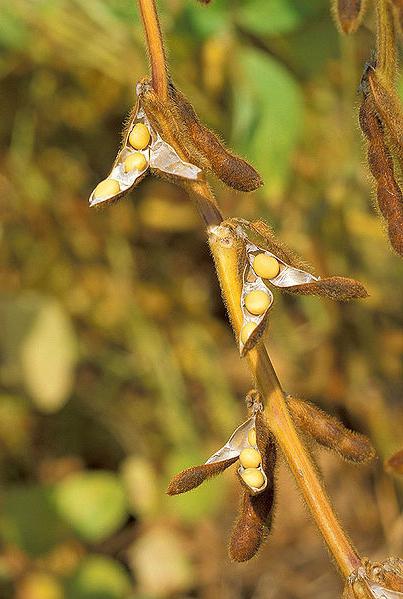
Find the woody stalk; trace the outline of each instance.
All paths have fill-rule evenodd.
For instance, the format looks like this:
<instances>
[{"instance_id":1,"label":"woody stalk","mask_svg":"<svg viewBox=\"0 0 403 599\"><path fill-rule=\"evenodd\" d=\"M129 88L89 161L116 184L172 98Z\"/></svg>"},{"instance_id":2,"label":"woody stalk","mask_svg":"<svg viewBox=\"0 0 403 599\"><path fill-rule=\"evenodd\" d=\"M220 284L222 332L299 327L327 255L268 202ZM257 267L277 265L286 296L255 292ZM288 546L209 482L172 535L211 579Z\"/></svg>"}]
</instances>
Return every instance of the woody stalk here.
<instances>
[{"instance_id":1,"label":"woody stalk","mask_svg":"<svg viewBox=\"0 0 403 599\"><path fill-rule=\"evenodd\" d=\"M305 271L303 262L277 239L270 227L261 221L250 223L241 219L224 219L205 174L212 173L233 189L252 192L264 183L251 165L227 149L216 136L200 122L191 104L174 85L168 73L162 36L154 0L138 0L150 58L151 78L140 81L137 87L138 100L125 131L123 144L108 178L95 189L90 199L91 205L114 201L133 189L148 172L155 173L185 189L204 221L223 297L241 354L247 361L255 389L248 394L249 418L234 433L226 444L203 465L190 468L174 476L167 491L172 495L190 490L235 463L239 464L237 472L242 488L241 511L230 542L230 556L239 562L253 557L270 530L274 506L276 447L283 453L305 501L347 585L345 597L376 597L371 586L375 582L370 563L362 559L341 526L299 435L299 430L306 432L321 445L334 450L346 460L364 462L374 457L374 450L366 437L348 430L340 423L311 404L285 395L270 359L265 342L265 328L274 296L271 289L298 294L318 295L341 301L366 297L367 293L359 282L343 277L319 278ZM384 576L376 584L385 583ZM399 577L402 572L399 560Z\"/></svg>"}]
</instances>

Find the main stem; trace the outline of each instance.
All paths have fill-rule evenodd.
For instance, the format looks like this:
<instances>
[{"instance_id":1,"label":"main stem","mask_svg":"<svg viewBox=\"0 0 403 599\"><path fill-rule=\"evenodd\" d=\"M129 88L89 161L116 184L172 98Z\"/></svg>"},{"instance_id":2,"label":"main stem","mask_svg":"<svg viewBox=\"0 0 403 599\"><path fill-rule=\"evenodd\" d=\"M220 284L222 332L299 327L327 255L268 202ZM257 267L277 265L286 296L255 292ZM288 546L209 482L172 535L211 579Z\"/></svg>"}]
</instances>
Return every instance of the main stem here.
<instances>
[{"instance_id":1,"label":"main stem","mask_svg":"<svg viewBox=\"0 0 403 599\"><path fill-rule=\"evenodd\" d=\"M346 577L361 565L361 560L337 519L326 493L319 481L313 465L297 433L288 411L283 391L263 341L247 354L248 363L258 389L265 401L265 412L268 426L273 433L284 454L309 508L342 574ZM241 304L241 282L238 274L236 240L233 233L224 226L212 228L209 239L223 295L234 331L238 338L243 323Z\"/></svg>"},{"instance_id":2,"label":"main stem","mask_svg":"<svg viewBox=\"0 0 403 599\"><path fill-rule=\"evenodd\" d=\"M361 560L339 523L328 498L318 478L312 463L297 433L288 411L284 394L264 344L262 341L247 354L248 364L259 391L265 399L267 419L267 423L279 443L307 504L342 574L347 577L361 565ZM195 202L196 206L210 233L209 239L224 299L237 338L242 325L242 314L240 305L241 285L238 273L236 248L227 228L220 225L223 217L214 195L206 180L184 182L184 187ZM161 99L166 98L168 94L168 78L161 32L154 0L138 0L146 34L151 63L153 87Z\"/></svg>"},{"instance_id":3,"label":"main stem","mask_svg":"<svg viewBox=\"0 0 403 599\"><path fill-rule=\"evenodd\" d=\"M142 19L146 36L151 66L152 82L154 90L156 91L160 98L165 99L168 95L168 75L162 35L155 3L155 0L138 0L140 12Z\"/></svg>"}]
</instances>

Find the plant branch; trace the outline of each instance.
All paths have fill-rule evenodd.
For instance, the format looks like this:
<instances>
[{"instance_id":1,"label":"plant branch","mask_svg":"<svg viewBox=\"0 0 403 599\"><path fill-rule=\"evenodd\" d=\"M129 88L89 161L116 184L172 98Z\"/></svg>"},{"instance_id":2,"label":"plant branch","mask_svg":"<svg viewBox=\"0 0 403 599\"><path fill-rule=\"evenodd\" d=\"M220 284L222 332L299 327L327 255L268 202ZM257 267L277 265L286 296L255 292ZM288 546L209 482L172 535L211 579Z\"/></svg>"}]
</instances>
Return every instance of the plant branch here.
<instances>
[{"instance_id":1,"label":"plant branch","mask_svg":"<svg viewBox=\"0 0 403 599\"><path fill-rule=\"evenodd\" d=\"M265 412L268 424L284 454L306 502L340 570L347 577L361 565L361 560L339 523L328 498L318 478L313 465L300 439L289 414L282 389L264 344L260 342L257 347L248 352L247 358L252 375L261 394L265 401ZM202 177L197 181L186 181L182 184L194 202L209 232L209 241L224 299L235 334L238 338L242 324L241 299L241 282L238 271L236 240L233 233L221 224L223 217L214 195L207 181ZM154 0L138 0L146 33L151 63L153 88L161 99L168 98L168 79L161 33ZM174 139L169 139L179 155L184 156L183 152Z\"/></svg>"},{"instance_id":2,"label":"plant branch","mask_svg":"<svg viewBox=\"0 0 403 599\"><path fill-rule=\"evenodd\" d=\"M138 0L140 12L143 23L146 36L148 50L151 66L152 83L155 91L161 99L166 99L168 95L168 75L163 40L156 8L155 0Z\"/></svg>"},{"instance_id":3,"label":"plant branch","mask_svg":"<svg viewBox=\"0 0 403 599\"><path fill-rule=\"evenodd\" d=\"M248 352L247 359L258 389L265 401L265 411L267 423L283 452L305 500L327 545L343 575L347 577L361 565L361 560L338 521L328 498L318 478L310 458L299 438L287 408L284 394L264 344L260 342L257 347ZM210 231L209 239L223 295L234 331L238 338L242 324L241 299L241 284L239 276L236 243L232 232L225 227L214 227Z\"/></svg>"}]
</instances>

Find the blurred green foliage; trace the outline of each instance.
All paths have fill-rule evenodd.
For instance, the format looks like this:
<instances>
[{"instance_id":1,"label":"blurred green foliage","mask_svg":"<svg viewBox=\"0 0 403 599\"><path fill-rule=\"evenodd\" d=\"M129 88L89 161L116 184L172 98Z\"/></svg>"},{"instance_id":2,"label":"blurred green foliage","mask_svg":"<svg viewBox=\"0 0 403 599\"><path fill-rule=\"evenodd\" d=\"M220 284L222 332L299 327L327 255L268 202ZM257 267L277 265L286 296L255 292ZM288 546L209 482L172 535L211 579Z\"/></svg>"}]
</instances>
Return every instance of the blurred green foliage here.
<instances>
[{"instance_id":1,"label":"blurred green foliage","mask_svg":"<svg viewBox=\"0 0 403 599\"><path fill-rule=\"evenodd\" d=\"M1 506L0 599L156 599L160 597L333 599L341 589L284 467L279 471L280 495L275 531L258 558L246 566L229 564L225 543L237 506L239 488L230 472L185 497L169 498L163 494L169 477L179 469L203 461L221 445L244 416L243 398L251 383L231 337L200 222L182 191L150 177L120 205L96 213L88 209L87 196L108 171L118 146L121 123L134 100L134 83L148 71L135 0L0 0L0 196L2 252L0 312L1 340L0 448ZM317 272L353 275L369 287L370 299L350 305L335 305L316 298L277 297L269 330L273 361L287 390L313 400L371 437L381 458L377 464L356 470L321 452L317 457L342 518L362 551L379 558L402 550L401 483L384 474L381 461L401 445L403 422L399 394L401 383L401 263L391 252L372 203L370 185L357 125L355 89L374 42L372 14L352 39L338 37L326 2L317 0L214 0L209 8L187 0L163 0L161 8L172 77L194 103L201 117L260 169L267 185L251 197L216 186L219 201L227 215L269 220L283 240L313 264Z\"/></svg>"}]
</instances>

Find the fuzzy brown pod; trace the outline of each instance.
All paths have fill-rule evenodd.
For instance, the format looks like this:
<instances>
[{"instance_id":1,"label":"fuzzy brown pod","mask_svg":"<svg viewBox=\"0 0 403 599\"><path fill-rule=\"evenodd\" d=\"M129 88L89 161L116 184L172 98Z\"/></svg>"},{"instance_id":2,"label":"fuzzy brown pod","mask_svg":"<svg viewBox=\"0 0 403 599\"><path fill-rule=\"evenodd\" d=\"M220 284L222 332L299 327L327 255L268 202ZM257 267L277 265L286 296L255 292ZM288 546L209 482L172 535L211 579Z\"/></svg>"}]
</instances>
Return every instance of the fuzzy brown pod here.
<instances>
[{"instance_id":1,"label":"fuzzy brown pod","mask_svg":"<svg viewBox=\"0 0 403 599\"><path fill-rule=\"evenodd\" d=\"M318 443L322 446L334 451L341 457L349 462L358 463L364 463L371 460L375 457L375 450L366 436L346 428L338 419L327 414L313 404L288 395L286 399L290 413L297 427L314 439Z\"/></svg>"},{"instance_id":2,"label":"fuzzy brown pod","mask_svg":"<svg viewBox=\"0 0 403 599\"><path fill-rule=\"evenodd\" d=\"M317 277L304 269L305 265L302 260L276 238L271 228L262 221L249 222L243 219L234 218L224 221L222 226L230 229L237 240L238 269L242 278L241 305L243 320L239 335L239 347L242 358L260 342L267 328L269 311L274 301L269 285L290 293L304 295L317 295L339 301L368 297L367 292L362 284L354 279L343 277Z\"/></svg>"},{"instance_id":3,"label":"fuzzy brown pod","mask_svg":"<svg viewBox=\"0 0 403 599\"><path fill-rule=\"evenodd\" d=\"M262 454L262 465L267 477L267 485L264 491L257 495L251 495L248 489L244 489L241 500L239 515L234 525L229 545L229 555L232 560L238 562L244 562L254 557L269 533L272 525L275 496L275 481L276 447L274 439L265 423L263 413L257 413L256 418L256 434L257 444Z\"/></svg>"},{"instance_id":4,"label":"fuzzy brown pod","mask_svg":"<svg viewBox=\"0 0 403 599\"><path fill-rule=\"evenodd\" d=\"M339 301L348 301L352 299L364 298L368 296L367 292L362 284L354 279L343 277L329 277L321 278L313 275L304 269L308 268L301 258L276 238L272 229L262 221L257 221L250 223L241 219L229 219L229 223L239 234L244 236L248 243L247 252L250 256L259 251L264 250L279 261L280 265L279 274L273 278L266 279L270 284L287 292L302 295L317 295Z\"/></svg>"},{"instance_id":5,"label":"fuzzy brown pod","mask_svg":"<svg viewBox=\"0 0 403 599\"><path fill-rule=\"evenodd\" d=\"M374 107L385 132L388 136L390 141L390 151L397 159L401 167L403 167L403 112L400 100L395 90L381 77L376 68L368 69L367 80L368 78L368 91L371 95Z\"/></svg>"},{"instance_id":6,"label":"fuzzy brown pod","mask_svg":"<svg viewBox=\"0 0 403 599\"><path fill-rule=\"evenodd\" d=\"M385 461L385 469L389 472L393 474L399 475L403 475L403 448L395 453Z\"/></svg>"},{"instance_id":7,"label":"fuzzy brown pod","mask_svg":"<svg viewBox=\"0 0 403 599\"><path fill-rule=\"evenodd\" d=\"M150 169L154 173L171 177L176 177L193 180L197 180L201 172L200 168L183 160L171 145L165 141L151 124L139 100L130 114L127 124L124 130L122 144L109 174L94 190L91 194L89 201L91 207L102 204L116 202L138 185Z\"/></svg>"},{"instance_id":8,"label":"fuzzy brown pod","mask_svg":"<svg viewBox=\"0 0 403 599\"><path fill-rule=\"evenodd\" d=\"M188 468L174 476L170 482L167 491L167 495L174 495L183 493L191 490L199 486L205 481L222 473L239 458L236 456L219 462L204 464Z\"/></svg>"},{"instance_id":9,"label":"fuzzy brown pod","mask_svg":"<svg viewBox=\"0 0 403 599\"><path fill-rule=\"evenodd\" d=\"M402 192L395 175L394 166L392 158L386 142L384 128L377 113L372 96L365 91L366 87L364 81L363 92L363 98L359 114L359 120L361 128L368 142L368 160L369 168L376 182L378 206L387 224L389 238L392 246L397 253L403 256L403 199Z\"/></svg>"},{"instance_id":10,"label":"fuzzy brown pod","mask_svg":"<svg viewBox=\"0 0 403 599\"><path fill-rule=\"evenodd\" d=\"M173 101L177 116L177 121L182 123L184 128L199 152L204 158L204 165L208 164L208 169L212 171L215 175L227 185L240 191L250 192L262 186L263 182L258 172L245 160L228 150L216 134L201 123L193 107L184 95L171 82L170 89L170 96Z\"/></svg>"},{"instance_id":11,"label":"fuzzy brown pod","mask_svg":"<svg viewBox=\"0 0 403 599\"><path fill-rule=\"evenodd\" d=\"M206 480L221 473L237 461L242 450L249 446L248 437L249 431L255 427L255 417L254 415L249 418L236 429L223 447L222 447L207 460L206 463L188 468L175 475L171 480L166 491L170 495L181 494L197 487Z\"/></svg>"},{"instance_id":12,"label":"fuzzy brown pod","mask_svg":"<svg viewBox=\"0 0 403 599\"><path fill-rule=\"evenodd\" d=\"M365 13L367 1L365 0L332 0L332 11L337 27L342 33L349 34L354 33L359 27L363 19Z\"/></svg>"},{"instance_id":13,"label":"fuzzy brown pod","mask_svg":"<svg viewBox=\"0 0 403 599\"><path fill-rule=\"evenodd\" d=\"M139 97L152 124L160 133L163 138L180 150L186 160L190 161L204 171L211 171L225 183L231 187L241 191L253 191L263 184L261 177L253 167L243 159L229 151L214 133L202 124L192 106L185 96L170 82L168 91L169 95L166 100L161 100L154 91L148 79L144 79L138 84Z\"/></svg>"}]
</instances>

